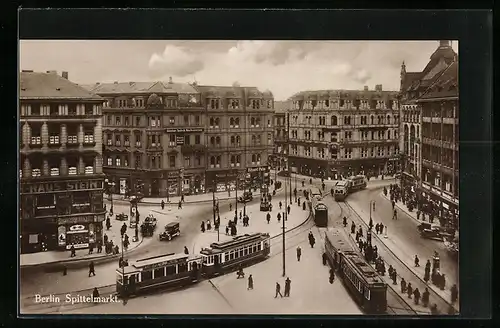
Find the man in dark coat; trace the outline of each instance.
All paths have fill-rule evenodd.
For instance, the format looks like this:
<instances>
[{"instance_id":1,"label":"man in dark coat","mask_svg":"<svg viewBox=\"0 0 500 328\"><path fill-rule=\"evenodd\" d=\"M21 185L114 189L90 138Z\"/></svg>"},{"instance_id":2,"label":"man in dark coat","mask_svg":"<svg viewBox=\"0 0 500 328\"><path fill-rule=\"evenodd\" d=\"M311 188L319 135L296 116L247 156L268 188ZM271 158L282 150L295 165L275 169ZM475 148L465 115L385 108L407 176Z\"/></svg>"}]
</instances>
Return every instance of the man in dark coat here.
<instances>
[{"instance_id":1,"label":"man in dark coat","mask_svg":"<svg viewBox=\"0 0 500 328\"><path fill-rule=\"evenodd\" d=\"M266 218L268 225L270 222L271 217L270 213L267 213Z\"/></svg>"},{"instance_id":2,"label":"man in dark coat","mask_svg":"<svg viewBox=\"0 0 500 328\"><path fill-rule=\"evenodd\" d=\"M287 207L287 214L290 214L291 208L289 204Z\"/></svg>"},{"instance_id":3,"label":"man in dark coat","mask_svg":"<svg viewBox=\"0 0 500 328\"><path fill-rule=\"evenodd\" d=\"M71 245L70 250L70 257L75 257L76 255L76 251L74 245Z\"/></svg>"},{"instance_id":4,"label":"man in dark coat","mask_svg":"<svg viewBox=\"0 0 500 328\"><path fill-rule=\"evenodd\" d=\"M276 284L276 290L275 297L276 299L279 294L281 298L282 297L284 296L281 293L281 287L279 283L277 281Z\"/></svg>"},{"instance_id":5,"label":"man in dark coat","mask_svg":"<svg viewBox=\"0 0 500 328\"><path fill-rule=\"evenodd\" d=\"M425 288L425 290L422 295L422 302L424 307L427 307L429 302L429 298L430 292L429 294L428 288Z\"/></svg>"},{"instance_id":6,"label":"man in dark coat","mask_svg":"<svg viewBox=\"0 0 500 328\"><path fill-rule=\"evenodd\" d=\"M296 250L297 259L300 263L301 253L301 249L299 245Z\"/></svg>"},{"instance_id":7,"label":"man in dark coat","mask_svg":"<svg viewBox=\"0 0 500 328\"><path fill-rule=\"evenodd\" d=\"M456 284L454 284L451 288L450 290L451 294L451 303L453 304L457 301L458 297L458 289Z\"/></svg>"},{"instance_id":8,"label":"man in dark coat","mask_svg":"<svg viewBox=\"0 0 500 328\"><path fill-rule=\"evenodd\" d=\"M414 293L413 291L414 301L417 306L419 303L420 297L420 295L421 297L420 292L418 288L415 288Z\"/></svg>"},{"instance_id":9,"label":"man in dark coat","mask_svg":"<svg viewBox=\"0 0 500 328\"><path fill-rule=\"evenodd\" d=\"M161 203L161 209L164 210L165 204L164 200L162 200Z\"/></svg>"},{"instance_id":10,"label":"man in dark coat","mask_svg":"<svg viewBox=\"0 0 500 328\"><path fill-rule=\"evenodd\" d=\"M280 211L282 208L282 203L280 200L279 205Z\"/></svg>"},{"instance_id":11,"label":"man in dark coat","mask_svg":"<svg viewBox=\"0 0 500 328\"><path fill-rule=\"evenodd\" d=\"M356 226L354 222L352 222L351 227L351 234L354 234L356 231Z\"/></svg>"},{"instance_id":12,"label":"man in dark coat","mask_svg":"<svg viewBox=\"0 0 500 328\"><path fill-rule=\"evenodd\" d=\"M253 278L251 273L248 278L248 285L247 290L253 290Z\"/></svg>"},{"instance_id":13,"label":"man in dark coat","mask_svg":"<svg viewBox=\"0 0 500 328\"><path fill-rule=\"evenodd\" d=\"M89 264L89 278L92 275L93 276L97 275L95 273L95 268L94 263L92 260Z\"/></svg>"},{"instance_id":14,"label":"man in dark coat","mask_svg":"<svg viewBox=\"0 0 500 328\"><path fill-rule=\"evenodd\" d=\"M123 224L120 230L121 236L124 236L125 232L126 234L127 227L126 223L123 223Z\"/></svg>"},{"instance_id":15,"label":"man in dark coat","mask_svg":"<svg viewBox=\"0 0 500 328\"><path fill-rule=\"evenodd\" d=\"M284 295L285 297L289 297L290 295L291 285L291 281L288 276L287 279L285 281L285 286Z\"/></svg>"},{"instance_id":16,"label":"man in dark coat","mask_svg":"<svg viewBox=\"0 0 500 328\"><path fill-rule=\"evenodd\" d=\"M343 219L343 223L344 229L347 225L347 219L344 215Z\"/></svg>"},{"instance_id":17,"label":"man in dark coat","mask_svg":"<svg viewBox=\"0 0 500 328\"><path fill-rule=\"evenodd\" d=\"M308 239L309 237L309 241L311 248L313 248L315 243L315 238L313 234L311 233L313 232L309 232Z\"/></svg>"},{"instance_id":18,"label":"man in dark coat","mask_svg":"<svg viewBox=\"0 0 500 328\"><path fill-rule=\"evenodd\" d=\"M282 221L281 220L281 214L282 213L278 212L277 217L278 222Z\"/></svg>"}]
</instances>

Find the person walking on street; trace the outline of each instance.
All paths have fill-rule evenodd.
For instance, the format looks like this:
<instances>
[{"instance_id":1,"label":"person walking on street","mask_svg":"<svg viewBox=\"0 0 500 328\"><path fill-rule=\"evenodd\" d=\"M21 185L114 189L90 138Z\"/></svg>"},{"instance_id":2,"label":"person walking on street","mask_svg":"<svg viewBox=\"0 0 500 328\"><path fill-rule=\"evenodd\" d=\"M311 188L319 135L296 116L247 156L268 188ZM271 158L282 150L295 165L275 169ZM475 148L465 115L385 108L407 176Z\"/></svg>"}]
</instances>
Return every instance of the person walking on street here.
<instances>
[{"instance_id":1,"label":"person walking on street","mask_svg":"<svg viewBox=\"0 0 500 328\"><path fill-rule=\"evenodd\" d=\"M290 295L291 285L291 281L288 276L287 279L285 281L285 286L284 295L285 297L289 297Z\"/></svg>"},{"instance_id":2,"label":"person walking on street","mask_svg":"<svg viewBox=\"0 0 500 328\"><path fill-rule=\"evenodd\" d=\"M280 211L282 208L282 203L280 200L279 205Z\"/></svg>"},{"instance_id":3,"label":"person walking on street","mask_svg":"<svg viewBox=\"0 0 500 328\"><path fill-rule=\"evenodd\" d=\"M71 245L70 250L70 257L76 257L76 251L74 245Z\"/></svg>"},{"instance_id":4,"label":"person walking on street","mask_svg":"<svg viewBox=\"0 0 500 328\"><path fill-rule=\"evenodd\" d=\"M270 222L271 217L270 213L267 213L266 218L268 225Z\"/></svg>"},{"instance_id":5,"label":"person walking on street","mask_svg":"<svg viewBox=\"0 0 500 328\"><path fill-rule=\"evenodd\" d=\"M419 300L421 295L420 296L420 292L418 288L415 288L414 292L413 293L414 298L414 302L417 306L419 304Z\"/></svg>"},{"instance_id":6,"label":"person walking on street","mask_svg":"<svg viewBox=\"0 0 500 328\"><path fill-rule=\"evenodd\" d=\"M424 307L427 307L429 302L429 298L430 292L429 294L428 288L425 288L425 290L422 295L422 302Z\"/></svg>"},{"instance_id":7,"label":"person walking on street","mask_svg":"<svg viewBox=\"0 0 500 328\"><path fill-rule=\"evenodd\" d=\"M226 230L225 228L226 234L227 235L229 235L229 225L226 225Z\"/></svg>"},{"instance_id":8,"label":"person walking on street","mask_svg":"<svg viewBox=\"0 0 500 328\"><path fill-rule=\"evenodd\" d=\"M397 220L397 211L395 208L393 214L393 219L396 220Z\"/></svg>"},{"instance_id":9,"label":"person walking on street","mask_svg":"<svg viewBox=\"0 0 500 328\"><path fill-rule=\"evenodd\" d=\"M451 304L455 304L458 299L458 289L456 284L454 284L451 288L450 290L451 294Z\"/></svg>"},{"instance_id":10,"label":"person walking on street","mask_svg":"<svg viewBox=\"0 0 500 328\"><path fill-rule=\"evenodd\" d=\"M415 255L414 264L415 262L415 267L420 267L419 263L419 259L417 255Z\"/></svg>"},{"instance_id":11,"label":"person walking on street","mask_svg":"<svg viewBox=\"0 0 500 328\"><path fill-rule=\"evenodd\" d=\"M289 204L287 207L287 213L289 216L291 209L290 205Z\"/></svg>"},{"instance_id":12,"label":"person walking on street","mask_svg":"<svg viewBox=\"0 0 500 328\"><path fill-rule=\"evenodd\" d=\"M393 285L397 285L397 273L396 269L394 269L392 275Z\"/></svg>"},{"instance_id":13,"label":"person walking on street","mask_svg":"<svg viewBox=\"0 0 500 328\"><path fill-rule=\"evenodd\" d=\"M402 294L406 293L407 288L406 286L406 282L404 278L401 278L400 287L401 285L401 292Z\"/></svg>"},{"instance_id":14,"label":"person walking on street","mask_svg":"<svg viewBox=\"0 0 500 328\"><path fill-rule=\"evenodd\" d=\"M278 212L277 217L278 222L282 221L281 220L281 214L282 213Z\"/></svg>"},{"instance_id":15,"label":"person walking on street","mask_svg":"<svg viewBox=\"0 0 500 328\"><path fill-rule=\"evenodd\" d=\"M92 275L93 276L97 275L95 273L95 268L94 263L92 260L89 264L89 278Z\"/></svg>"},{"instance_id":16,"label":"person walking on street","mask_svg":"<svg viewBox=\"0 0 500 328\"><path fill-rule=\"evenodd\" d=\"M179 200L178 205L178 209L182 209L182 202L183 201Z\"/></svg>"},{"instance_id":17,"label":"person walking on street","mask_svg":"<svg viewBox=\"0 0 500 328\"><path fill-rule=\"evenodd\" d=\"M232 203L229 203L229 210L231 213L232 209Z\"/></svg>"},{"instance_id":18,"label":"person walking on street","mask_svg":"<svg viewBox=\"0 0 500 328\"><path fill-rule=\"evenodd\" d=\"M331 268L329 272L329 283L332 284L333 284L335 278L335 274L333 268Z\"/></svg>"},{"instance_id":19,"label":"person walking on street","mask_svg":"<svg viewBox=\"0 0 500 328\"><path fill-rule=\"evenodd\" d=\"M408 283L407 290L407 294L409 299L413 298L412 297L413 289L411 283L412 282Z\"/></svg>"},{"instance_id":20,"label":"person walking on street","mask_svg":"<svg viewBox=\"0 0 500 328\"><path fill-rule=\"evenodd\" d=\"M93 290L92 294L94 302L94 304L98 304L98 299L100 296L99 292L96 286Z\"/></svg>"},{"instance_id":21,"label":"person walking on street","mask_svg":"<svg viewBox=\"0 0 500 328\"><path fill-rule=\"evenodd\" d=\"M253 290L253 278L251 273L248 278L248 285L247 290Z\"/></svg>"},{"instance_id":22,"label":"person walking on street","mask_svg":"<svg viewBox=\"0 0 500 328\"><path fill-rule=\"evenodd\" d=\"M161 209L164 210L165 204L164 200L162 200L161 203Z\"/></svg>"},{"instance_id":23,"label":"person walking on street","mask_svg":"<svg viewBox=\"0 0 500 328\"><path fill-rule=\"evenodd\" d=\"M351 234L354 234L356 231L356 226L354 222L355 221L352 221L351 228Z\"/></svg>"},{"instance_id":24,"label":"person walking on street","mask_svg":"<svg viewBox=\"0 0 500 328\"><path fill-rule=\"evenodd\" d=\"M344 215L343 219L343 223L344 229L347 225L347 219Z\"/></svg>"},{"instance_id":25,"label":"person walking on street","mask_svg":"<svg viewBox=\"0 0 500 328\"><path fill-rule=\"evenodd\" d=\"M308 239L309 237L309 241L311 248L314 248L315 240L315 238L312 232L309 232Z\"/></svg>"},{"instance_id":26,"label":"person walking on street","mask_svg":"<svg viewBox=\"0 0 500 328\"><path fill-rule=\"evenodd\" d=\"M298 262L300 262L301 254L301 248L299 245L296 250L296 253Z\"/></svg>"},{"instance_id":27,"label":"person walking on street","mask_svg":"<svg viewBox=\"0 0 500 328\"><path fill-rule=\"evenodd\" d=\"M275 298L277 298L279 294L280 297L284 297L283 296L281 293L281 287L279 283L277 281L276 284L276 289Z\"/></svg>"}]
</instances>

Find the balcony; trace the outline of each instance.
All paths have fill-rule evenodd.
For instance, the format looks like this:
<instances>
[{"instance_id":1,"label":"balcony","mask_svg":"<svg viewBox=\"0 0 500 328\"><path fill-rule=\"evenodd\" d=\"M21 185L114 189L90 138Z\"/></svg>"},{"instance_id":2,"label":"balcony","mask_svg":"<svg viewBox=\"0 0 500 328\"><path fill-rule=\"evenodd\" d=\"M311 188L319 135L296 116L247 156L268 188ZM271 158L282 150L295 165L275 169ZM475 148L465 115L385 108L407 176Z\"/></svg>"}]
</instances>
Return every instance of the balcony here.
<instances>
[{"instance_id":1,"label":"balcony","mask_svg":"<svg viewBox=\"0 0 500 328\"><path fill-rule=\"evenodd\" d=\"M148 145L147 148L148 151L158 151L163 150L163 148L160 143L152 143Z\"/></svg>"},{"instance_id":2,"label":"balcony","mask_svg":"<svg viewBox=\"0 0 500 328\"><path fill-rule=\"evenodd\" d=\"M430 122L437 124L442 122L444 120L440 117L422 117L422 122L427 123L432 123Z\"/></svg>"}]
</instances>

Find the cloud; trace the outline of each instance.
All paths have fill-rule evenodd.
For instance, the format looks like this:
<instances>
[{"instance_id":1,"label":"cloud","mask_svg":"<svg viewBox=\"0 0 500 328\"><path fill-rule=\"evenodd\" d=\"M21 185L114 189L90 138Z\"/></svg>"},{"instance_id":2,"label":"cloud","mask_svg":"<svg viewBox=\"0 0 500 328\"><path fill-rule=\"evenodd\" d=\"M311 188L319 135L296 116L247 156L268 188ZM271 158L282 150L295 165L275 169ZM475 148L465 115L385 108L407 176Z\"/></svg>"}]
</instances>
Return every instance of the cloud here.
<instances>
[{"instance_id":1,"label":"cloud","mask_svg":"<svg viewBox=\"0 0 500 328\"><path fill-rule=\"evenodd\" d=\"M194 74L204 69L204 63L198 53L191 51L187 48L171 45L167 45L162 54L154 53L151 57L148 64L150 76L155 78L170 75L178 77L183 77Z\"/></svg>"}]
</instances>

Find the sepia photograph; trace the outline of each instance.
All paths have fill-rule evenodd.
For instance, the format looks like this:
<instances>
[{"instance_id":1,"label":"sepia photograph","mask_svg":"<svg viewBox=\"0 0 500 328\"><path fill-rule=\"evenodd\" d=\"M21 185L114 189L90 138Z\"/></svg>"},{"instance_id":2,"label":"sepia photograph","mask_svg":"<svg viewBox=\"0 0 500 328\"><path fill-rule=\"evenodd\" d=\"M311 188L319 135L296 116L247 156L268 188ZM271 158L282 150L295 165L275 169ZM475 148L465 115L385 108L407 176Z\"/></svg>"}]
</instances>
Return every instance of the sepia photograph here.
<instances>
[{"instance_id":1,"label":"sepia photograph","mask_svg":"<svg viewBox=\"0 0 500 328\"><path fill-rule=\"evenodd\" d=\"M21 315L350 315L428 316L460 314L459 254L459 125L458 40L381 41L173 40L19 40L19 210L18 231L19 269L19 310Z\"/></svg>"}]
</instances>

